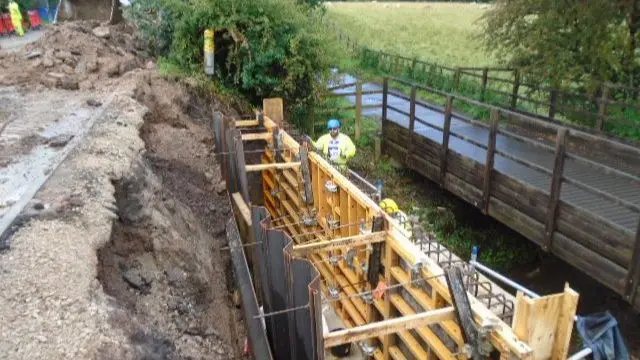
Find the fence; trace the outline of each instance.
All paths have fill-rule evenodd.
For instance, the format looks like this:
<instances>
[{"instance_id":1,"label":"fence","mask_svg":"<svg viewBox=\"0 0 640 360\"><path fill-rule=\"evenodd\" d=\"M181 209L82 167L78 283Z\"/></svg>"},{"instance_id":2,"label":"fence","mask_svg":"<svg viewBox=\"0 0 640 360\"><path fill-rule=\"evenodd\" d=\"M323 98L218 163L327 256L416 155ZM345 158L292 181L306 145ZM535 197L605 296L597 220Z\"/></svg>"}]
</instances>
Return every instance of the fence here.
<instances>
[{"instance_id":1,"label":"fence","mask_svg":"<svg viewBox=\"0 0 640 360\"><path fill-rule=\"evenodd\" d=\"M572 91L535 84L517 69L495 68L473 68L449 67L379 51L375 51L364 47L359 50L363 65L375 68L390 74L401 75L406 78L418 81L427 86L433 86L445 91L461 94L482 102L487 102L497 106L524 114L593 133L604 134L627 141L640 139L640 107L637 102L638 89L607 83L596 84L594 91L588 92L577 90Z\"/></svg>"},{"instance_id":2,"label":"fence","mask_svg":"<svg viewBox=\"0 0 640 360\"><path fill-rule=\"evenodd\" d=\"M337 38L350 49L361 59L362 64L396 76L400 75L411 80L420 81L423 85L437 87L441 90L460 94L507 109L553 122L597 134L603 134L625 141L638 141L640 137L640 105L637 101L640 94L640 89L611 83L595 83L591 85L592 91L573 89L561 89L539 84L538 80L517 69L492 67L449 67L431 62L371 49L361 45L342 30L334 23L326 21L326 25L335 33Z\"/></svg>"},{"instance_id":3,"label":"fence","mask_svg":"<svg viewBox=\"0 0 640 360\"><path fill-rule=\"evenodd\" d=\"M640 158L640 150L582 131L572 129L454 94L399 79L385 79L383 86L383 150L413 169L522 234L546 250L550 251L612 289L640 310L640 297L636 296L640 276L640 177L609 162L591 158L583 153L577 143L606 148L629 159ZM537 137L530 138L510 130L514 121L522 126L543 128L556 134L554 147ZM492 115L489 123L472 119L455 111L454 104L458 105L464 103L486 109ZM417 99L418 91L446 99L443 108ZM442 122L418 118L416 108L429 109L441 114ZM411 87L410 97L389 87L393 85ZM389 104L390 97L405 100L408 108Z\"/></svg>"}]
</instances>

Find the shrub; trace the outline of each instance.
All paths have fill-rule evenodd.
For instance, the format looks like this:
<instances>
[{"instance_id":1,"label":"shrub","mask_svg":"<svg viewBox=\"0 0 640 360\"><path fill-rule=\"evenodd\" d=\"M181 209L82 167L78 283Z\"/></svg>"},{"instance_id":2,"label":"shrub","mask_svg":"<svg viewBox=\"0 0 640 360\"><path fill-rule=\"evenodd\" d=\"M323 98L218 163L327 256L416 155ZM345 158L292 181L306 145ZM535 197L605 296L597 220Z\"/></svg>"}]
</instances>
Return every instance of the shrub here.
<instances>
[{"instance_id":1,"label":"shrub","mask_svg":"<svg viewBox=\"0 0 640 360\"><path fill-rule=\"evenodd\" d=\"M158 55L164 55L184 69L191 71L202 71L203 57L203 31L208 28L216 28L216 69L218 78L227 86L236 87L254 104L259 104L264 97L283 97L289 114L308 114L308 109L317 102L323 89L330 65L337 48L330 36L323 31L319 11L312 4L300 3L294 0L195 0L187 4L178 0L134 0L127 13L132 21L137 24L143 37L149 41L151 49Z\"/></svg>"}]
</instances>

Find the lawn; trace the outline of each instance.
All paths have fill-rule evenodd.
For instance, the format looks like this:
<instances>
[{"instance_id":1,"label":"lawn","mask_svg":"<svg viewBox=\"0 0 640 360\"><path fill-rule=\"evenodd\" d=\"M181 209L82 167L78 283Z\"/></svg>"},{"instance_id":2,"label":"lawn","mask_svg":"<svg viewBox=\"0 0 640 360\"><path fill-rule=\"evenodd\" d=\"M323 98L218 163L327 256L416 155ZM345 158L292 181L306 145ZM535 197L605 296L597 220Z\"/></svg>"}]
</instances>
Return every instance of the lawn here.
<instances>
[{"instance_id":1,"label":"lawn","mask_svg":"<svg viewBox=\"0 0 640 360\"><path fill-rule=\"evenodd\" d=\"M366 2L327 2L328 18L346 33L363 45L379 50L451 66L487 66L496 65L496 60L481 48L481 42L478 38L481 34L480 18L491 5L467 3L388 3Z\"/></svg>"}]
</instances>

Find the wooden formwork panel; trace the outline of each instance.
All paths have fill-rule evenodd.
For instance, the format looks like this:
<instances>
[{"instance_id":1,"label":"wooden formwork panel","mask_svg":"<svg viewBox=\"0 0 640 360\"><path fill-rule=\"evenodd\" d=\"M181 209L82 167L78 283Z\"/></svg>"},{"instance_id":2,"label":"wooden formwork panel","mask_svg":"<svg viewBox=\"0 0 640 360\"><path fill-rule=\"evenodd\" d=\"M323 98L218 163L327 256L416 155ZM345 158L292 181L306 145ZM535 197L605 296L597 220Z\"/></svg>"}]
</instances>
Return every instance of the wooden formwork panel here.
<instances>
[{"instance_id":1,"label":"wooden formwork panel","mask_svg":"<svg viewBox=\"0 0 640 360\"><path fill-rule=\"evenodd\" d=\"M281 169L270 167L262 170L264 203L272 218L272 226L286 231L298 246L359 235L363 222L369 231L374 217L384 217L384 241L381 255L382 265L378 278L388 287L394 287L369 303L361 294L373 290L369 280L366 267L372 256L371 246L360 245L310 253L306 256L318 270L322 277L321 288L325 297L348 329L395 318L401 318L428 311L450 307L452 303L442 267L423 255L416 246L409 241L402 226L383 212L377 205L337 170L315 153L309 153L309 160L314 203L308 205L304 200L304 181L300 167ZM444 320L435 324L371 337L369 344L376 347L373 357L377 359L453 359L465 341L456 320ZM518 338L509 324L503 322L479 301L470 295L470 301L477 324L491 323L496 327L489 337L495 348L504 356L519 358L531 358L537 351ZM447 187L467 193L470 201L480 201L483 195L464 179L477 183L482 177L476 166L468 166L467 162L453 153L449 158L457 174L446 174ZM267 135L268 148L261 160L263 164L299 161L299 145L286 132L279 130L282 141L281 158L277 160L273 142ZM265 116L264 125L268 131L276 130L276 124ZM330 180L338 187L335 193L326 185ZM356 251L351 261L346 260L347 250ZM439 169L427 163L430 173L437 174ZM316 218L317 224L305 224L305 218ZM330 288L339 292L337 299L329 294ZM412 270L418 262L422 263L417 274ZM404 150L400 145L396 145L399 151Z\"/></svg>"}]
</instances>

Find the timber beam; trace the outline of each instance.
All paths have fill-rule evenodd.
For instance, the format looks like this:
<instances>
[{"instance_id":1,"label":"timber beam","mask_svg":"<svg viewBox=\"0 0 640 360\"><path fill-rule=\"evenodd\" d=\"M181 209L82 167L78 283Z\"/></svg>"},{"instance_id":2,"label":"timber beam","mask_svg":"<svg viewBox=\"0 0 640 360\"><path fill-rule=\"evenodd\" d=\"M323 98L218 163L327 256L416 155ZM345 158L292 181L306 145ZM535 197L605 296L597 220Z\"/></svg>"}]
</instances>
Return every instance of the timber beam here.
<instances>
[{"instance_id":1,"label":"timber beam","mask_svg":"<svg viewBox=\"0 0 640 360\"><path fill-rule=\"evenodd\" d=\"M267 170L270 169L283 169L296 168L301 166L301 162L289 162L285 163L272 163L262 164L246 165L246 170L247 172Z\"/></svg>"},{"instance_id":2,"label":"timber beam","mask_svg":"<svg viewBox=\"0 0 640 360\"><path fill-rule=\"evenodd\" d=\"M259 120L255 119L257 120L236 120L235 123L236 127L254 127L259 125L260 124Z\"/></svg>"},{"instance_id":3,"label":"timber beam","mask_svg":"<svg viewBox=\"0 0 640 360\"><path fill-rule=\"evenodd\" d=\"M243 141L248 141L263 140L267 141L271 139L272 139L273 134L269 132L265 132L263 133L250 133L242 134L241 138L242 138Z\"/></svg>"},{"instance_id":4,"label":"timber beam","mask_svg":"<svg viewBox=\"0 0 640 360\"><path fill-rule=\"evenodd\" d=\"M417 314L372 323L344 330L330 332L324 335L324 344L325 348L330 348L338 345L355 342L371 338L399 332L423 327L441 322L455 319L455 309L450 306L443 308L424 312Z\"/></svg>"},{"instance_id":5,"label":"timber beam","mask_svg":"<svg viewBox=\"0 0 640 360\"><path fill-rule=\"evenodd\" d=\"M303 257L313 253L333 250L348 247L353 247L370 244L384 242L387 235L386 231L373 232L374 233L338 238L331 240L315 242L310 244L296 245L293 248L293 254L299 257Z\"/></svg>"}]
</instances>

